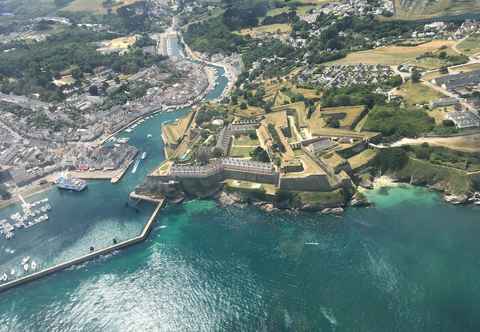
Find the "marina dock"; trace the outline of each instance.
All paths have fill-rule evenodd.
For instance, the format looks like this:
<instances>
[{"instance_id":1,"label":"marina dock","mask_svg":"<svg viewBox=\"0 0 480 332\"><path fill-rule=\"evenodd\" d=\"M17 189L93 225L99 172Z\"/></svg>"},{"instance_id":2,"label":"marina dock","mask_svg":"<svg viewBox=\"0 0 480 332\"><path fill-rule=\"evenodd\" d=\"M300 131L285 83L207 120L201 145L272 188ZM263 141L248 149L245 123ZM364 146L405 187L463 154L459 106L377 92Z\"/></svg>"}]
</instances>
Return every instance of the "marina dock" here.
<instances>
[{"instance_id":1,"label":"marina dock","mask_svg":"<svg viewBox=\"0 0 480 332\"><path fill-rule=\"evenodd\" d=\"M141 233L137 236L128 240L123 241L105 248L94 251L79 257L56 265L11 281L4 284L0 285L0 293L16 287L61 271L73 266L81 264L94 259L111 253L117 250L123 249L142 242L146 240L152 229L156 219L158 217L160 210L164 207L166 200L164 199L160 199L154 211L144 227Z\"/></svg>"},{"instance_id":2,"label":"marina dock","mask_svg":"<svg viewBox=\"0 0 480 332\"><path fill-rule=\"evenodd\" d=\"M133 159L129 161L116 175L111 178L111 183L114 184L120 181L123 177L131 165L135 160L135 158L131 158Z\"/></svg>"}]
</instances>

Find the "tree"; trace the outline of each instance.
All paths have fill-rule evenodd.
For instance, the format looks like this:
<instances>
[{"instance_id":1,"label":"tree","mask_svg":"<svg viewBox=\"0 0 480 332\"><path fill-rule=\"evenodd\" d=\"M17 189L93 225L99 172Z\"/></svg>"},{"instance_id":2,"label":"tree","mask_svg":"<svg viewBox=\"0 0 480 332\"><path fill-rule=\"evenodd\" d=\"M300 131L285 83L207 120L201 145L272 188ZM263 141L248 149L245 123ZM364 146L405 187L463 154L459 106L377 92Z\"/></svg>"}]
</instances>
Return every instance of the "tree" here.
<instances>
[{"instance_id":1,"label":"tree","mask_svg":"<svg viewBox=\"0 0 480 332\"><path fill-rule=\"evenodd\" d=\"M240 109L244 110L247 109L247 104L244 102L243 101L240 105Z\"/></svg>"},{"instance_id":2,"label":"tree","mask_svg":"<svg viewBox=\"0 0 480 332\"><path fill-rule=\"evenodd\" d=\"M219 158L223 156L224 154L224 153L223 149L219 147L215 147L212 152L212 156L215 158Z\"/></svg>"},{"instance_id":3,"label":"tree","mask_svg":"<svg viewBox=\"0 0 480 332\"><path fill-rule=\"evenodd\" d=\"M415 68L412 70L411 77L413 83L417 83L419 82L421 77L421 73Z\"/></svg>"},{"instance_id":4,"label":"tree","mask_svg":"<svg viewBox=\"0 0 480 332\"><path fill-rule=\"evenodd\" d=\"M96 85L91 85L88 90L90 95L93 96L98 96L99 92L98 94L98 89Z\"/></svg>"},{"instance_id":5,"label":"tree","mask_svg":"<svg viewBox=\"0 0 480 332\"><path fill-rule=\"evenodd\" d=\"M449 72L448 67L446 66L442 66L439 70L440 73L443 74L448 74Z\"/></svg>"},{"instance_id":6,"label":"tree","mask_svg":"<svg viewBox=\"0 0 480 332\"><path fill-rule=\"evenodd\" d=\"M326 123L328 127L333 128L339 128L340 126L340 122L336 117L332 116L331 116L327 119Z\"/></svg>"},{"instance_id":7,"label":"tree","mask_svg":"<svg viewBox=\"0 0 480 332\"><path fill-rule=\"evenodd\" d=\"M250 152L250 157L251 155L252 160L263 162L270 162L270 159L267 152L262 148L259 146Z\"/></svg>"},{"instance_id":8,"label":"tree","mask_svg":"<svg viewBox=\"0 0 480 332\"><path fill-rule=\"evenodd\" d=\"M398 170L404 167L408 160L407 152L402 148L391 148L389 149L382 149L377 155L374 160L374 161L377 166L382 172L389 171L393 171Z\"/></svg>"}]
</instances>

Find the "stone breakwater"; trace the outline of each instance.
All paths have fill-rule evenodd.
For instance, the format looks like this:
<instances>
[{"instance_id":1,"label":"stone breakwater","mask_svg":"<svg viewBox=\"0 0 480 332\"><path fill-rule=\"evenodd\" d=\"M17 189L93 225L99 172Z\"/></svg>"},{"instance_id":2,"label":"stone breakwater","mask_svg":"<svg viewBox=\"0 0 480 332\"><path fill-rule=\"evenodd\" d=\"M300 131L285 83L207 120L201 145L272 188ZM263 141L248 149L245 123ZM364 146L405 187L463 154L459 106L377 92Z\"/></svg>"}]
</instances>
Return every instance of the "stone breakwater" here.
<instances>
[{"instance_id":1,"label":"stone breakwater","mask_svg":"<svg viewBox=\"0 0 480 332\"><path fill-rule=\"evenodd\" d=\"M158 214L165 204L165 200L161 199L139 236L117 243L106 248L100 249L79 257L56 265L11 281L7 283L0 285L0 292L3 292L13 288L39 279L64 270L73 266L79 265L98 257L106 255L118 250L140 243L146 240L152 229Z\"/></svg>"}]
</instances>

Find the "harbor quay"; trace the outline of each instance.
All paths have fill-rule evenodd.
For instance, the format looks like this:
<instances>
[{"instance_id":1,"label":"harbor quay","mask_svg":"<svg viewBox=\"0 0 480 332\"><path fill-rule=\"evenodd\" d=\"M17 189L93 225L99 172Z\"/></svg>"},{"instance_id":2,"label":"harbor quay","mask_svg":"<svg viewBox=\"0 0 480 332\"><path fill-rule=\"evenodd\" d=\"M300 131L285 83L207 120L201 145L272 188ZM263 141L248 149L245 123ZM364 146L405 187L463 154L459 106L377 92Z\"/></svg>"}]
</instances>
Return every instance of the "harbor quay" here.
<instances>
[{"instance_id":1,"label":"harbor quay","mask_svg":"<svg viewBox=\"0 0 480 332\"><path fill-rule=\"evenodd\" d=\"M104 256L118 250L123 249L142 242L147 239L155 223L156 218L159 216L160 211L165 205L165 199L157 200L158 204L139 235L130 239L114 244L105 248L99 249L79 257L53 266L25 276L11 281L7 283L0 285L0 292L3 292L18 286L34 281L53 274L64 270L73 266L79 265L92 260L101 256Z\"/></svg>"}]
</instances>

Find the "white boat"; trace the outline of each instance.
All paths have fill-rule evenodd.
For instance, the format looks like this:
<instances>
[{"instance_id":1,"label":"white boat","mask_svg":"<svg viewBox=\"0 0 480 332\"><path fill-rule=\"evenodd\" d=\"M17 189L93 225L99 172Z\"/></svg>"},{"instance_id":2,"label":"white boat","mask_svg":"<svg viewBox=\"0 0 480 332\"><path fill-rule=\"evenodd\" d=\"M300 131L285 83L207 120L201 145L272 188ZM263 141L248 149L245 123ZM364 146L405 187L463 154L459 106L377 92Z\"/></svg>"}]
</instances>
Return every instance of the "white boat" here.
<instances>
[{"instance_id":1,"label":"white boat","mask_svg":"<svg viewBox=\"0 0 480 332\"><path fill-rule=\"evenodd\" d=\"M37 265L35 261L32 261L31 266L32 271L35 271L37 267Z\"/></svg>"},{"instance_id":2,"label":"white boat","mask_svg":"<svg viewBox=\"0 0 480 332\"><path fill-rule=\"evenodd\" d=\"M28 264L24 264L23 267L24 271L27 272L29 271L30 266Z\"/></svg>"},{"instance_id":3,"label":"white boat","mask_svg":"<svg viewBox=\"0 0 480 332\"><path fill-rule=\"evenodd\" d=\"M140 163L140 159L138 159L136 160L131 173L134 174L135 174Z\"/></svg>"},{"instance_id":4,"label":"white boat","mask_svg":"<svg viewBox=\"0 0 480 332\"><path fill-rule=\"evenodd\" d=\"M10 272L11 275L15 275L16 273L15 269L11 269Z\"/></svg>"},{"instance_id":5,"label":"white boat","mask_svg":"<svg viewBox=\"0 0 480 332\"><path fill-rule=\"evenodd\" d=\"M30 260L30 256L27 256L23 258L21 262L22 266L23 265L27 264Z\"/></svg>"},{"instance_id":6,"label":"white boat","mask_svg":"<svg viewBox=\"0 0 480 332\"><path fill-rule=\"evenodd\" d=\"M144 160L146 159L147 155L146 151L145 153L144 151L141 156L141 159Z\"/></svg>"},{"instance_id":7,"label":"white boat","mask_svg":"<svg viewBox=\"0 0 480 332\"><path fill-rule=\"evenodd\" d=\"M147 138L152 138L154 136L150 134L149 135L148 133Z\"/></svg>"},{"instance_id":8,"label":"white boat","mask_svg":"<svg viewBox=\"0 0 480 332\"><path fill-rule=\"evenodd\" d=\"M8 275L5 273L4 272L0 278L0 281L4 282L8 280Z\"/></svg>"}]
</instances>

